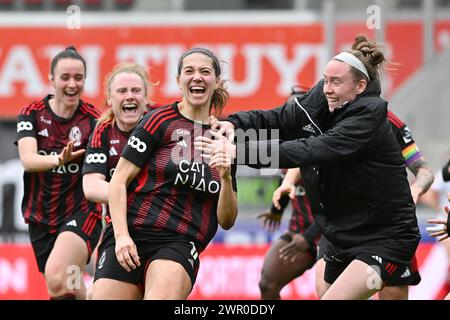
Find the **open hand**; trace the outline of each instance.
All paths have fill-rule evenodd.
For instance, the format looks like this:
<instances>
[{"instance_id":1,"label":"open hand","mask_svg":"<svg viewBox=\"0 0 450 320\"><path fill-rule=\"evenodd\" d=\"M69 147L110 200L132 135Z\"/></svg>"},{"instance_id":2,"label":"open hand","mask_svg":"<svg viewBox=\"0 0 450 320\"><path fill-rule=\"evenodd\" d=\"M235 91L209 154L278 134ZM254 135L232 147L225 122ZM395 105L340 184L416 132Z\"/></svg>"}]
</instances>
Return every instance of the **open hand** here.
<instances>
[{"instance_id":1,"label":"open hand","mask_svg":"<svg viewBox=\"0 0 450 320\"><path fill-rule=\"evenodd\" d=\"M273 232L279 229L281 222L282 214L280 214L274 213L269 211L261 214L257 215L256 219L261 219L263 228L271 232Z\"/></svg>"},{"instance_id":2,"label":"open hand","mask_svg":"<svg viewBox=\"0 0 450 320\"><path fill-rule=\"evenodd\" d=\"M435 226L426 228L427 231L431 237L436 237L439 241L443 241L449 237L448 230L448 215L450 211L449 207L446 206L444 209L447 215L447 219L430 219L426 221L431 224L436 224Z\"/></svg>"}]
</instances>

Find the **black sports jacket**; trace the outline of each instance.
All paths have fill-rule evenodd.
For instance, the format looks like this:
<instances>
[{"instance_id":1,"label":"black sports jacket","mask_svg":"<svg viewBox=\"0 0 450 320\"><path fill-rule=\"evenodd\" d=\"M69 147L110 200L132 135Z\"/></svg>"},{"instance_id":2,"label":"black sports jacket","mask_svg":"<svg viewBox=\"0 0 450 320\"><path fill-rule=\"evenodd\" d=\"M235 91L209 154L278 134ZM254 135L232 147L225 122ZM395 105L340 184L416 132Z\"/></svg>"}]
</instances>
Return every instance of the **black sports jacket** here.
<instances>
[{"instance_id":1,"label":"black sports jacket","mask_svg":"<svg viewBox=\"0 0 450 320\"><path fill-rule=\"evenodd\" d=\"M355 100L330 113L323 91L323 81L321 81L306 94L275 109L270 110L242 112L232 115L227 119L240 129L279 129L280 144L275 145L262 141L252 141L238 145L238 163L243 163L256 168L269 166L277 160L280 168L301 167L303 178L317 224L327 239L336 246L344 250L351 249L356 251L364 249L401 263L409 263L420 239L420 235L403 159L390 125L387 119L387 102L380 97L379 81L372 81L363 93L357 96ZM263 164L261 155L272 154L272 161L268 164ZM250 163L249 155L258 155L257 163ZM245 159L239 157L245 153Z\"/></svg>"}]
</instances>

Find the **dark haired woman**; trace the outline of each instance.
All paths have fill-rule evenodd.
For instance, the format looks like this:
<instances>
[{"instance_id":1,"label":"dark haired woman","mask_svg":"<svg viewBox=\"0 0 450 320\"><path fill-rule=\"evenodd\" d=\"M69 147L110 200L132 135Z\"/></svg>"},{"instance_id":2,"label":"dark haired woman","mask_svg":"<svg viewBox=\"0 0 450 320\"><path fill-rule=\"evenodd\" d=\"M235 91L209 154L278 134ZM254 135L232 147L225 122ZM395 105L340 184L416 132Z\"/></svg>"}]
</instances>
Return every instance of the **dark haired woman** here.
<instances>
[{"instance_id":1,"label":"dark haired woman","mask_svg":"<svg viewBox=\"0 0 450 320\"><path fill-rule=\"evenodd\" d=\"M24 182L25 187L22 208L24 218L29 227L30 238L39 269L45 278L50 299L84 299L86 294L82 273L98 241L101 230L101 206L87 201L83 194L81 177L84 152L100 112L95 107L81 100L86 76L86 62L74 47L68 47L53 58L49 78L55 92L22 108L19 115L17 124L19 157L25 169Z\"/></svg>"},{"instance_id":2,"label":"dark haired woman","mask_svg":"<svg viewBox=\"0 0 450 320\"><path fill-rule=\"evenodd\" d=\"M92 299L186 299L194 285L199 267L199 256L215 234L219 223L223 229L232 228L237 215L237 205L235 171L232 167L229 155L220 151L207 162L194 150L193 141L195 136L209 133L210 114L213 110L219 112L225 106L228 96L221 79L221 69L217 57L207 48L194 48L185 52L179 60L177 81L182 97L181 101L151 111L142 119L132 133L123 151L110 182L109 203L112 226L106 231L100 246Z\"/></svg>"}]
</instances>

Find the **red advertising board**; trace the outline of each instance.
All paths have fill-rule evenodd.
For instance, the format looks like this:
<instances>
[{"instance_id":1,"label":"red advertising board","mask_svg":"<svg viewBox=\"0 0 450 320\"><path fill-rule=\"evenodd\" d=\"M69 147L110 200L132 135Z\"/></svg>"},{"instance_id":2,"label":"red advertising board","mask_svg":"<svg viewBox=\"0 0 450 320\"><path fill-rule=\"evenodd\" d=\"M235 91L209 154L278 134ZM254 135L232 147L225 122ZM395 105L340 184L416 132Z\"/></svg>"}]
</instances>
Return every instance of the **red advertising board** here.
<instances>
[{"instance_id":1,"label":"red advertising board","mask_svg":"<svg viewBox=\"0 0 450 320\"><path fill-rule=\"evenodd\" d=\"M0 245L0 299L48 299L48 297L45 282L43 276L39 273L33 252L33 251L30 245L7 244L5 245Z\"/></svg>"},{"instance_id":2,"label":"red advertising board","mask_svg":"<svg viewBox=\"0 0 450 320\"><path fill-rule=\"evenodd\" d=\"M249 23L223 24L219 22L212 24L154 25L142 26L112 25L90 26L77 30L54 26L0 26L1 41L0 48L0 118L12 118L16 116L20 107L52 91L47 81L51 56L68 45L75 45L87 61L88 73L84 98L102 109L104 98L102 85L106 73L118 62L135 61L146 67L154 81L159 83L155 90L154 99L158 104L171 103L181 95L175 83L177 60L186 48L199 45L211 47L224 62L224 78L229 80L231 98L224 112L228 113L255 108L269 108L281 104L288 94L291 86L295 84L310 86L320 77L326 62L322 24L316 22L306 23L253 24ZM387 96L422 65L422 26L419 21L389 22L386 31L386 43L388 58L397 63L395 72L388 73L384 79L386 83L385 96ZM363 33L373 37L373 32L367 29L365 22L352 23L338 23L336 30L336 51L347 48L357 33ZM449 44L450 21L442 21L436 23L436 45L439 49Z\"/></svg>"},{"instance_id":3,"label":"red advertising board","mask_svg":"<svg viewBox=\"0 0 450 320\"><path fill-rule=\"evenodd\" d=\"M260 298L258 284L264 256L268 249L268 245L229 246L217 244L211 244L200 256L201 263L196 283L188 299L223 300L255 300ZM43 276L38 272L31 245L0 245L0 299L48 299ZM410 298L430 300L442 297L442 290L447 274L447 259L444 248L438 244L426 243L421 243L417 251L418 264L422 279L421 283L417 286L410 287ZM288 284L281 292L282 298L294 300L317 299L315 292L315 270L311 269L299 278ZM92 277L85 277L86 285L88 288L92 283Z\"/></svg>"}]
</instances>

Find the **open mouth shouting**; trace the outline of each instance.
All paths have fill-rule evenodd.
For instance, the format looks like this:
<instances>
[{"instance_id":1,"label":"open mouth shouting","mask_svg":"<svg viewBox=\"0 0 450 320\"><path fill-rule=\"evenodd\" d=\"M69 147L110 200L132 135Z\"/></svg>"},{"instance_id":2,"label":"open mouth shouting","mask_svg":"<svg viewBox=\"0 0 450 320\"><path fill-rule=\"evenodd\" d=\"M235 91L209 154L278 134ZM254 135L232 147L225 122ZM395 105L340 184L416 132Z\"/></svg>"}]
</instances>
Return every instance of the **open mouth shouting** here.
<instances>
[{"instance_id":1,"label":"open mouth shouting","mask_svg":"<svg viewBox=\"0 0 450 320\"><path fill-rule=\"evenodd\" d=\"M138 109L138 108L137 104L131 103L126 104L122 105L122 110L124 114L136 114Z\"/></svg>"},{"instance_id":2,"label":"open mouth shouting","mask_svg":"<svg viewBox=\"0 0 450 320\"><path fill-rule=\"evenodd\" d=\"M200 86L193 86L191 87L190 88L190 92L195 96L200 96L204 94L206 90L204 87Z\"/></svg>"},{"instance_id":3,"label":"open mouth shouting","mask_svg":"<svg viewBox=\"0 0 450 320\"><path fill-rule=\"evenodd\" d=\"M69 91L64 91L64 95L70 98L73 98L78 96L78 91L71 92Z\"/></svg>"}]
</instances>

